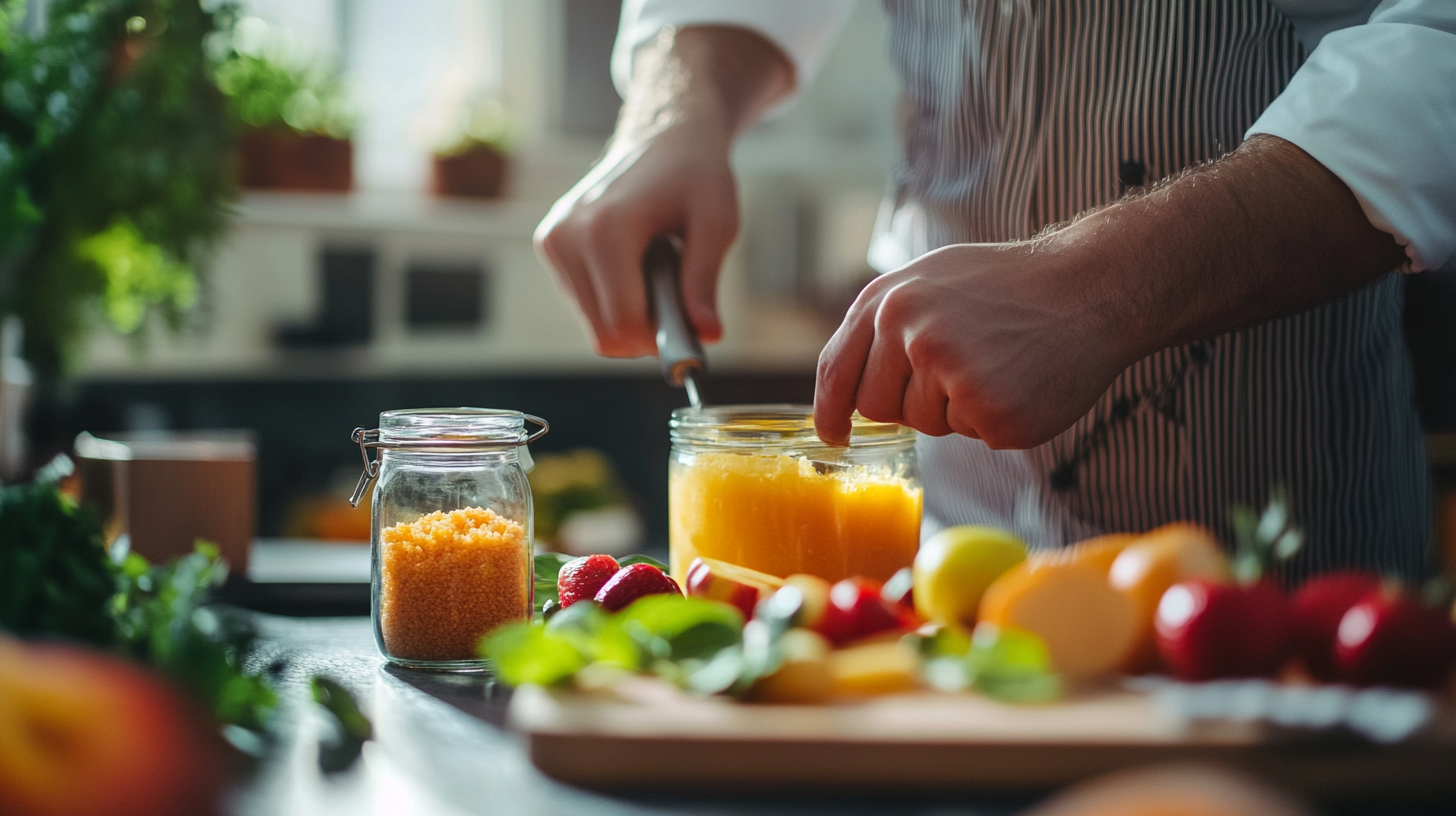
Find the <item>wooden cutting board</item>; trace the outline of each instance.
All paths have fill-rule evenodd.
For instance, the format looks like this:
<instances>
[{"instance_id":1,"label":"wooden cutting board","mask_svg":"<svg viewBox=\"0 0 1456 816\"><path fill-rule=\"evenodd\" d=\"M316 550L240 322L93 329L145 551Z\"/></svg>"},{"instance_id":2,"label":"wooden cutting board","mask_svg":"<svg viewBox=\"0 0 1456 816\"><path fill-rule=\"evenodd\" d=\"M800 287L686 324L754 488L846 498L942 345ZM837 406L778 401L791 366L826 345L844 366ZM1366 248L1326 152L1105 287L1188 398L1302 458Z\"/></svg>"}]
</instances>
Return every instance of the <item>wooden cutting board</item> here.
<instances>
[{"instance_id":1,"label":"wooden cutting board","mask_svg":"<svg viewBox=\"0 0 1456 816\"><path fill-rule=\"evenodd\" d=\"M690 696L655 680L635 677L598 692L557 691L528 686L516 690L509 712L511 725L525 734L533 763L552 778L589 788L610 791L834 792L912 790L919 792L1021 792L1051 789L1101 773L1140 765L1181 761L1209 761L1242 768L1275 783L1327 797L1343 795L1456 796L1456 726L1447 712L1420 735L1397 745L1378 746L1349 735L1277 729L1253 722L1190 723L1164 713L1147 693L1117 689L1091 690L1054 704L1014 707L971 694L911 694L824 706L769 706Z\"/></svg>"}]
</instances>

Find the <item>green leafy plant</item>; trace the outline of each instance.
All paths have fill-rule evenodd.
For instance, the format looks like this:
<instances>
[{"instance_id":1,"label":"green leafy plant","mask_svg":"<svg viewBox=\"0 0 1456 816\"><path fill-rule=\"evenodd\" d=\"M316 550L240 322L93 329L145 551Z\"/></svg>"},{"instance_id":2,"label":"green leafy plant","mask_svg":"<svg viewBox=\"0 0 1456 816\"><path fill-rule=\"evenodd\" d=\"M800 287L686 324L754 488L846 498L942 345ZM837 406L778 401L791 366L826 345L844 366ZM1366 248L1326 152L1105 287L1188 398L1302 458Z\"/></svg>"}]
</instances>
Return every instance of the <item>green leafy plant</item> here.
<instances>
[{"instance_id":1,"label":"green leafy plant","mask_svg":"<svg viewBox=\"0 0 1456 816\"><path fill-rule=\"evenodd\" d=\"M254 128L287 128L299 133L347 138L353 129L355 116L343 81L338 71L324 60L302 56L296 49L290 49L281 35L256 18L244 18L229 32L224 32L209 42L209 49L218 63L215 70L218 86L229 98L234 114L242 125Z\"/></svg>"},{"instance_id":2,"label":"green leafy plant","mask_svg":"<svg viewBox=\"0 0 1456 816\"><path fill-rule=\"evenodd\" d=\"M25 637L64 637L94 646L109 647L115 643L117 632L110 605L117 592L116 569L101 545L102 529L99 519L61 493L53 482L39 482L0 489L0 628Z\"/></svg>"},{"instance_id":3,"label":"green leafy plant","mask_svg":"<svg viewBox=\"0 0 1456 816\"><path fill-rule=\"evenodd\" d=\"M175 327L196 300L196 272L226 225L226 204L235 193L232 154L235 137L226 99L218 90L203 45L208 36L231 25L235 10L231 4L201 4L194 0L55 0L44 5L45 23L21 25L25 5L18 0L0 0L0 313L20 315L26 328L25 354L46 377L65 371L88 327L105 318L120 331L136 331L154 311Z\"/></svg>"},{"instance_id":4,"label":"green leafy plant","mask_svg":"<svg viewBox=\"0 0 1456 816\"><path fill-rule=\"evenodd\" d=\"M1281 485L1272 488L1268 503L1262 512L1244 505L1235 505L1228 512L1236 543L1233 570L1236 578L1242 583L1251 583L1258 580L1269 566L1289 559L1296 555L1306 539L1303 529L1295 524L1291 510L1287 489Z\"/></svg>"},{"instance_id":5,"label":"green leafy plant","mask_svg":"<svg viewBox=\"0 0 1456 816\"><path fill-rule=\"evenodd\" d=\"M276 744L271 730L278 699L269 670L248 665L256 651L257 633L249 620L234 610L209 605L209 594L225 579L227 571L215 547L201 542L194 553L158 566L120 546L108 551L103 542L101 526L93 514L61 492L57 481L70 471L62 461L46 468L38 481L0 489L0 630L25 638L75 641L126 656L166 677L211 713L229 742L245 752L260 756ZM342 727L336 746L320 759L332 768L358 755L362 719L341 687L324 685L329 695L328 707Z\"/></svg>"},{"instance_id":6,"label":"green leafy plant","mask_svg":"<svg viewBox=\"0 0 1456 816\"><path fill-rule=\"evenodd\" d=\"M488 98L473 100L464 105L448 128L434 154L445 157L457 155L476 149L487 148L503 154L509 153L516 137L516 125L511 112L497 99Z\"/></svg>"}]
</instances>

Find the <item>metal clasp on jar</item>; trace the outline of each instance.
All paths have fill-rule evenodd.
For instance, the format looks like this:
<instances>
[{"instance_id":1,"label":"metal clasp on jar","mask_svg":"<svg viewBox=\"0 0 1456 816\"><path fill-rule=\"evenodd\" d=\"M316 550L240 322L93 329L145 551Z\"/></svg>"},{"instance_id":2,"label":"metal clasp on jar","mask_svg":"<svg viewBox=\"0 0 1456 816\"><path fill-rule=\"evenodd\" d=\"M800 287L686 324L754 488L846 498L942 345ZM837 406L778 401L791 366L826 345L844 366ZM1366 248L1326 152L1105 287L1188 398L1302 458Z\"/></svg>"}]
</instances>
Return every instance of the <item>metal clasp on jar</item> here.
<instances>
[{"instance_id":1,"label":"metal clasp on jar","mask_svg":"<svg viewBox=\"0 0 1456 816\"><path fill-rule=\"evenodd\" d=\"M452 452L472 452L524 446L544 436L549 430L549 423L535 415L521 414L523 420L538 425L540 430L520 438L495 440L487 439L413 439L408 441L394 442L380 441L380 429L355 428L350 438L358 445L364 465L364 471L350 499L351 506L357 507L367 489L379 475L380 461L376 458L371 460L367 448Z\"/></svg>"}]
</instances>

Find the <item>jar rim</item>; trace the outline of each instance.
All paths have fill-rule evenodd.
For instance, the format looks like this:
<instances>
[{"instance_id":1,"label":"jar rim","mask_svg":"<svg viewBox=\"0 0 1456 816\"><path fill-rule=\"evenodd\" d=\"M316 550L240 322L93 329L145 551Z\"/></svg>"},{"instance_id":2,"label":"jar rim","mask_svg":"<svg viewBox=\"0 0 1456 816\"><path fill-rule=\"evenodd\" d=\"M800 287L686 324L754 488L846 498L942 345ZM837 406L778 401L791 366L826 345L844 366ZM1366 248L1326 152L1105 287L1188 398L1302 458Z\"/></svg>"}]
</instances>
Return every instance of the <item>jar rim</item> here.
<instances>
[{"instance_id":1,"label":"jar rim","mask_svg":"<svg viewBox=\"0 0 1456 816\"><path fill-rule=\"evenodd\" d=\"M408 442L414 440L449 440L518 442L525 439L525 414L514 410L468 407L426 408L389 410L381 413L379 426L380 440L384 442Z\"/></svg>"},{"instance_id":2,"label":"jar rim","mask_svg":"<svg viewBox=\"0 0 1456 816\"><path fill-rule=\"evenodd\" d=\"M669 424L671 441L688 442L739 447L823 445L814 431L812 406L796 404L761 404L757 405L732 405L674 409ZM915 430L898 424L871 420L856 412L851 417L852 426L849 448L912 443L916 438Z\"/></svg>"}]
</instances>

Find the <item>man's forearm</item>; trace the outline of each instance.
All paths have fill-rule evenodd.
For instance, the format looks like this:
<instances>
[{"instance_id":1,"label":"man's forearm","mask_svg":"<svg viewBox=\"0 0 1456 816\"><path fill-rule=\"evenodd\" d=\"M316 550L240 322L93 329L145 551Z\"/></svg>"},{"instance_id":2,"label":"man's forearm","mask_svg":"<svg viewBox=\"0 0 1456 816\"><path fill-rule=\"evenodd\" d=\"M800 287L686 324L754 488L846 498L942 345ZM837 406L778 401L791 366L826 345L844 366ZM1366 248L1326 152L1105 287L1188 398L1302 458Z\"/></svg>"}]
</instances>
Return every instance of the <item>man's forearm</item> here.
<instances>
[{"instance_id":1,"label":"man's forearm","mask_svg":"<svg viewBox=\"0 0 1456 816\"><path fill-rule=\"evenodd\" d=\"M1066 250L1077 262L1086 296L1101 302L1110 336L1124 344L1129 363L1159 349L1305 310L1373 281L1400 265L1405 255L1393 237L1373 227L1345 184L1293 144L1268 136L1257 136L1229 156L1185 174L1147 193L1107 207L1038 240L1039 245Z\"/></svg>"},{"instance_id":2,"label":"man's forearm","mask_svg":"<svg viewBox=\"0 0 1456 816\"><path fill-rule=\"evenodd\" d=\"M686 119L706 120L731 138L755 122L772 104L792 91L795 80L791 62L773 43L748 29L722 26L694 26L681 29L664 29L656 39L638 50L614 142L636 142Z\"/></svg>"}]
</instances>

